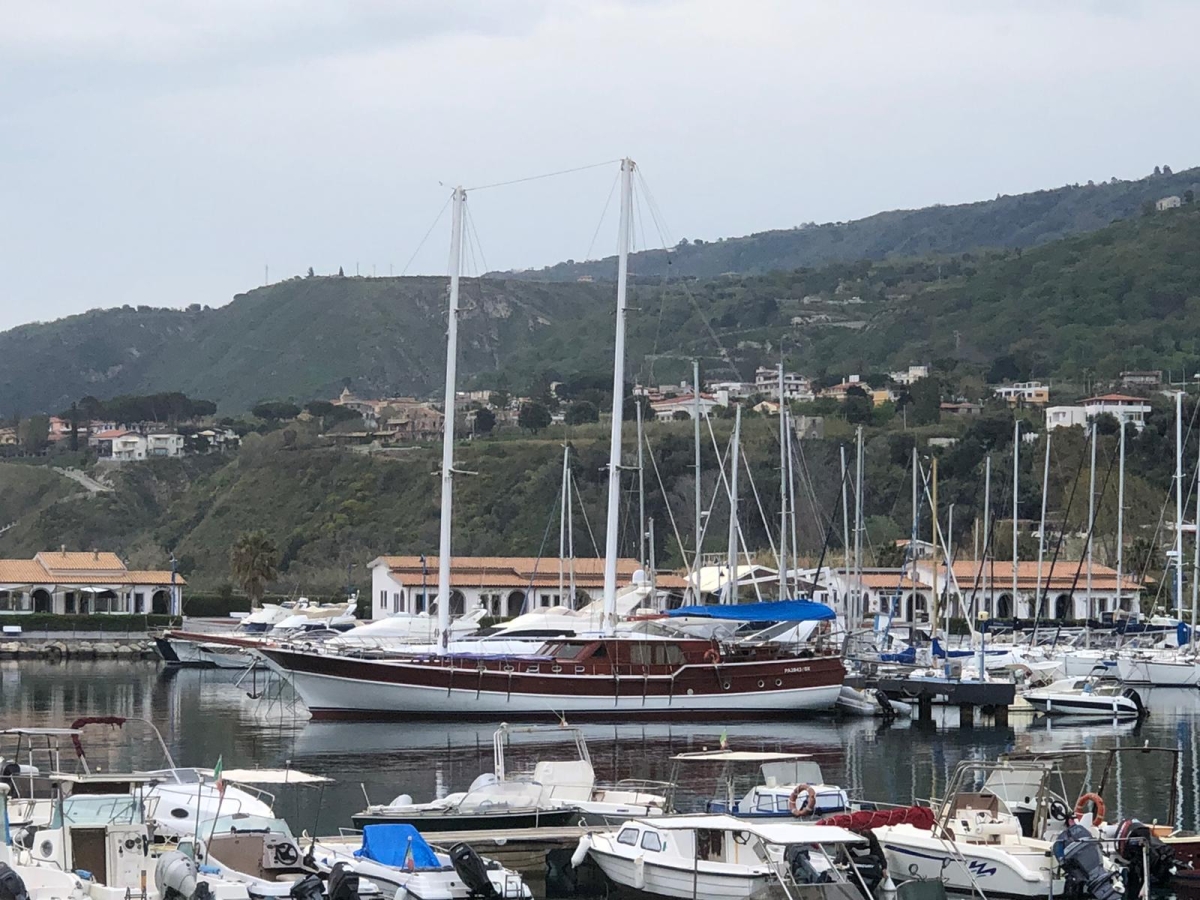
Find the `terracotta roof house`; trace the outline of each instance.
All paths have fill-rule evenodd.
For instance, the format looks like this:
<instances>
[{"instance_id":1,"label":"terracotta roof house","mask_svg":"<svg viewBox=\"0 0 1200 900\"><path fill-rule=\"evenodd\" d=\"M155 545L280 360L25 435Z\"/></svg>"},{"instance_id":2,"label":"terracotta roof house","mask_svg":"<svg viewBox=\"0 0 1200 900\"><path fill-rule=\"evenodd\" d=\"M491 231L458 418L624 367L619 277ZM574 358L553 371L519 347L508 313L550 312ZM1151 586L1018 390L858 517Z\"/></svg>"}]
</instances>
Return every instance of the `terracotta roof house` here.
<instances>
[{"instance_id":1,"label":"terracotta roof house","mask_svg":"<svg viewBox=\"0 0 1200 900\"><path fill-rule=\"evenodd\" d=\"M560 560L556 558L518 557L451 557L451 613L457 615L483 604L493 615L511 616L533 607L562 605L567 599L559 595ZM437 556L380 556L368 564L372 574L372 617L379 618L399 612L419 612L436 596L439 560ZM604 559L588 557L561 561L563 571L569 573L573 565L577 592L577 606L599 597L603 588ZM618 585L628 585L641 566L636 559L619 559L617 569ZM682 593L687 587L685 578L672 574L658 574L655 581L660 589Z\"/></svg>"},{"instance_id":2,"label":"terracotta roof house","mask_svg":"<svg viewBox=\"0 0 1200 900\"><path fill-rule=\"evenodd\" d=\"M63 549L55 551L41 551L31 559L0 559L0 613L103 614L179 614L184 578L169 570L130 570L115 553L98 551L76 552Z\"/></svg>"}]
</instances>

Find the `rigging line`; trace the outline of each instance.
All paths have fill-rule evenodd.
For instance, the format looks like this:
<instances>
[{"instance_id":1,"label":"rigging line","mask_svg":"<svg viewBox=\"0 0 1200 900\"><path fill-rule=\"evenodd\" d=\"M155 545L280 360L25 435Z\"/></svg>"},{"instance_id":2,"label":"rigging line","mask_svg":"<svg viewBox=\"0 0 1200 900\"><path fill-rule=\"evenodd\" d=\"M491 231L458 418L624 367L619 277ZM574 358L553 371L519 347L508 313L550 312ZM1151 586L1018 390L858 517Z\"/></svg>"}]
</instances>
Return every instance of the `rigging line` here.
<instances>
[{"instance_id":1,"label":"rigging line","mask_svg":"<svg viewBox=\"0 0 1200 900\"><path fill-rule=\"evenodd\" d=\"M586 513L586 506L580 498L579 508L584 521L596 555L598 558L602 555L600 551ZM569 476L571 480L573 490L575 491L575 496L579 497L577 482L575 478L574 471L571 471Z\"/></svg>"},{"instance_id":2,"label":"rigging line","mask_svg":"<svg viewBox=\"0 0 1200 900\"><path fill-rule=\"evenodd\" d=\"M621 163L622 159L613 159L597 163L560 170L493 183L472 187L467 190L474 191L479 191L535 181L579 172Z\"/></svg>"},{"instance_id":3,"label":"rigging line","mask_svg":"<svg viewBox=\"0 0 1200 900\"><path fill-rule=\"evenodd\" d=\"M522 614L525 610L526 604L532 600L536 603L534 585L537 575L538 566L543 556L549 536L551 527L559 504L555 503L552 507L549 514L539 549L526 591L526 600L522 605Z\"/></svg>"},{"instance_id":4,"label":"rigging line","mask_svg":"<svg viewBox=\"0 0 1200 900\"><path fill-rule=\"evenodd\" d=\"M661 492L673 533L680 549L681 557L686 563L687 553L685 546L679 531L657 463L648 435L643 434L644 443L652 464L653 470Z\"/></svg>"},{"instance_id":5,"label":"rigging line","mask_svg":"<svg viewBox=\"0 0 1200 900\"><path fill-rule=\"evenodd\" d=\"M452 197L448 197L443 206L416 248L401 272L401 278L406 274L409 268L436 227L441 218L450 204Z\"/></svg>"},{"instance_id":6,"label":"rigging line","mask_svg":"<svg viewBox=\"0 0 1200 900\"><path fill-rule=\"evenodd\" d=\"M482 243L479 237L474 217L468 207L467 211L467 220L469 232L473 237L475 245L478 249L480 259L483 264L483 269L480 273L480 277L488 270L488 266L485 255L482 248Z\"/></svg>"},{"instance_id":7,"label":"rigging line","mask_svg":"<svg viewBox=\"0 0 1200 900\"><path fill-rule=\"evenodd\" d=\"M1035 591L1034 630L1036 634L1040 620L1043 602L1048 600L1048 587L1052 580L1054 568L1062 549L1067 528L1066 513L1064 513L1058 537L1044 585L1039 582ZM1079 464L1067 502L1067 511L1071 508L1076 491L1082 478L1085 463L1088 459L1088 454L1081 452Z\"/></svg>"},{"instance_id":8,"label":"rigging line","mask_svg":"<svg viewBox=\"0 0 1200 900\"><path fill-rule=\"evenodd\" d=\"M599 233L602 227L615 192L616 187L619 180L619 172L615 176L610 186L610 190L591 240L589 243L584 259L589 261L592 257L592 252Z\"/></svg>"},{"instance_id":9,"label":"rigging line","mask_svg":"<svg viewBox=\"0 0 1200 900\"><path fill-rule=\"evenodd\" d=\"M772 531L772 525L768 523L767 519L750 466L749 461L744 455L743 457L744 465L752 491L764 528L764 532L767 536L770 545L771 553L775 560L777 566L781 564L780 556L775 546Z\"/></svg>"},{"instance_id":10,"label":"rigging line","mask_svg":"<svg viewBox=\"0 0 1200 900\"><path fill-rule=\"evenodd\" d=\"M649 185L639 167L636 173L640 186L653 222L664 250L668 249L670 230L661 211L650 190Z\"/></svg>"}]
</instances>

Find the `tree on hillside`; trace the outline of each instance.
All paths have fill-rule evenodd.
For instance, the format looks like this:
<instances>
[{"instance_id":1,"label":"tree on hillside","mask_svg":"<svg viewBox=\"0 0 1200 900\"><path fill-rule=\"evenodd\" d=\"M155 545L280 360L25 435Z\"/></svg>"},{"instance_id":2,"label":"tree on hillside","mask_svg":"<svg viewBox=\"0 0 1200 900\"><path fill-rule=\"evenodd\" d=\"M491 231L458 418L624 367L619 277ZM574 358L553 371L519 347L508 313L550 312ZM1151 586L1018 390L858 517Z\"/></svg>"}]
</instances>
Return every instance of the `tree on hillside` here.
<instances>
[{"instance_id":1,"label":"tree on hillside","mask_svg":"<svg viewBox=\"0 0 1200 900\"><path fill-rule=\"evenodd\" d=\"M70 426L70 450L75 453L79 448L79 411L77 403L72 403L69 416Z\"/></svg>"},{"instance_id":2,"label":"tree on hillside","mask_svg":"<svg viewBox=\"0 0 1200 900\"><path fill-rule=\"evenodd\" d=\"M846 420L852 424L868 424L872 421L873 406L872 401L860 390L856 394L848 390L846 398L842 404L842 410Z\"/></svg>"},{"instance_id":3,"label":"tree on hillside","mask_svg":"<svg viewBox=\"0 0 1200 900\"><path fill-rule=\"evenodd\" d=\"M306 277L309 278L313 278L315 274L314 268L310 266L307 270Z\"/></svg>"},{"instance_id":4,"label":"tree on hillside","mask_svg":"<svg viewBox=\"0 0 1200 900\"><path fill-rule=\"evenodd\" d=\"M551 414L545 405L535 402L531 402L522 405L518 415L518 423L520 427L526 429L535 434L551 424Z\"/></svg>"},{"instance_id":5,"label":"tree on hillside","mask_svg":"<svg viewBox=\"0 0 1200 900\"><path fill-rule=\"evenodd\" d=\"M491 409L485 408L481 408L475 411L474 424L474 431L478 434L491 434L495 427L496 421L495 413Z\"/></svg>"},{"instance_id":6,"label":"tree on hillside","mask_svg":"<svg viewBox=\"0 0 1200 900\"><path fill-rule=\"evenodd\" d=\"M254 416L273 422L279 420L288 420L296 418L300 413L300 408L294 403L287 401L270 401L260 403L254 406L251 411Z\"/></svg>"},{"instance_id":7,"label":"tree on hillside","mask_svg":"<svg viewBox=\"0 0 1200 900\"><path fill-rule=\"evenodd\" d=\"M572 403L566 410L564 420L567 425L577 425L599 422L599 411L594 403L586 400L581 400Z\"/></svg>"},{"instance_id":8,"label":"tree on hillside","mask_svg":"<svg viewBox=\"0 0 1200 900\"><path fill-rule=\"evenodd\" d=\"M909 389L909 394L912 400L912 408L908 415L911 423L917 425L932 424L940 421L940 404L941 400L940 385L936 378L924 378L913 383Z\"/></svg>"},{"instance_id":9,"label":"tree on hillside","mask_svg":"<svg viewBox=\"0 0 1200 900\"><path fill-rule=\"evenodd\" d=\"M344 277L344 272L343 267L339 266L337 275L339 276L337 277Z\"/></svg>"},{"instance_id":10,"label":"tree on hillside","mask_svg":"<svg viewBox=\"0 0 1200 900\"><path fill-rule=\"evenodd\" d=\"M489 393L488 404L495 409L506 409L510 401L510 394L506 391L499 390Z\"/></svg>"},{"instance_id":11,"label":"tree on hillside","mask_svg":"<svg viewBox=\"0 0 1200 900\"><path fill-rule=\"evenodd\" d=\"M18 429L19 438L26 452L33 454L41 453L48 446L49 432L49 417L40 414L31 416L19 424Z\"/></svg>"},{"instance_id":12,"label":"tree on hillside","mask_svg":"<svg viewBox=\"0 0 1200 900\"><path fill-rule=\"evenodd\" d=\"M232 576L251 600L251 608L257 608L261 602L267 583L276 579L279 551L275 544L263 530L256 530L239 534L231 549L230 562Z\"/></svg>"}]
</instances>

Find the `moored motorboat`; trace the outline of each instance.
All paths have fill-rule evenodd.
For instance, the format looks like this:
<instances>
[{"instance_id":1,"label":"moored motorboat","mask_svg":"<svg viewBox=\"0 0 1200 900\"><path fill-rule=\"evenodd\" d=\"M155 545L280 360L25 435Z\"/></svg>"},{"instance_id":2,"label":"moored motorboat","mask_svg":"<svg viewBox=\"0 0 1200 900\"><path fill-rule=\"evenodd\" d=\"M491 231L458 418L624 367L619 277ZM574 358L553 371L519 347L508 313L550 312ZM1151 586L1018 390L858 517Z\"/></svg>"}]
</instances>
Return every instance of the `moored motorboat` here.
<instances>
[{"instance_id":1,"label":"moored motorboat","mask_svg":"<svg viewBox=\"0 0 1200 900\"><path fill-rule=\"evenodd\" d=\"M868 839L839 827L785 822L748 821L724 815L700 815L629 821L613 831L588 833L581 840L571 861L577 866L589 856L613 884L651 896L692 900L749 900L774 896L789 897L801 886L800 896L833 900L861 900L878 886L863 876L869 867L856 865L848 850L868 846Z\"/></svg>"},{"instance_id":2,"label":"moored motorboat","mask_svg":"<svg viewBox=\"0 0 1200 900\"><path fill-rule=\"evenodd\" d=\"M1043 687L1034 688L1023 693L1023 697L1037 712L1050 715L1101 718L1142 718L1148 713L1138 693L1115 679L1097 675L1061 679Z\"/></svg>"}]
</instances>

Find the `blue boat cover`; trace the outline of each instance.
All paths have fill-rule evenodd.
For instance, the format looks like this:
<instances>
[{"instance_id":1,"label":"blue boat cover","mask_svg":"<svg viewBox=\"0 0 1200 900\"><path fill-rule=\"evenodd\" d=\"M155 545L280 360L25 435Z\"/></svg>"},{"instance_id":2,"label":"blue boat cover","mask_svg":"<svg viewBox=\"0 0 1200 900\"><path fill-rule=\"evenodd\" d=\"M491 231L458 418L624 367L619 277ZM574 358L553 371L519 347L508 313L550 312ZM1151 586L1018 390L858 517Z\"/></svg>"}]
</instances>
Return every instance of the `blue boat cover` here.
<instances>
[{"instance_id":1,"label":"blue boat cover","mask_svg":"<svg viewBox=\"0 0 1200 900\"><path fill-rule=\"evenodd\" d=\"M881 653L879 656L881 662L888 662L913 665L916 660L916 647L909 647L902 651L894 653Z\"/></svg>"},{"instance_id":2,"label":"blue boat cover","mask_svg":"<svg viewBox=\"0 0 1200 900\"><path fill-rule=\"evenodd\" d=\"M683 607L666 611L669 617L702 617L753 622L811 621L830 620L835 619L835 612L828 606L808 600L785 600L768 602L722 605L699 605Z\"/></svg>"},{"instance_id":3,"label":"blue boat cover","mask_svg":"<svg viewBox=\"0 0 1200 900\"><path fill-rule=\"evenodd\" d=\"M942 646L939 640L934 638L932 642L933 654L936 658L943 659L962 659L975 657L979 654L977 650L948 650ZM985 650L985 656L998 656L1003 655L1009 651L1003 649L998 650Z\"/></svg>"},{"instance_id":4,"label":"blue boat cover","mask_svg":"<svg viewBox=\"0 0 1200 900\"><path fill-rule=\"evenodd\" d=\"M1191 642L1191 630L1188 624L1181 621L1177 625L1176 629L1178 646L1183 647Z\"/></svg>"},{"instance_id":5,"label":"blue boat cover","mask_svg":"<svg viewBox=\"0 0 1200 900\"><path fill-rule=\"evenodd\" d=\"M410 857L414 869L439 869L440 865L435 853L418 831L411 824L370 824L364 827L362 848L354 852L354 856L397 868L407 868Z\"/></svg>"}]
</instances>

